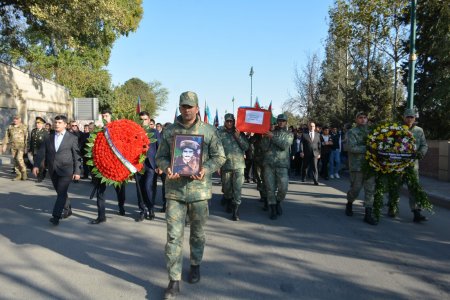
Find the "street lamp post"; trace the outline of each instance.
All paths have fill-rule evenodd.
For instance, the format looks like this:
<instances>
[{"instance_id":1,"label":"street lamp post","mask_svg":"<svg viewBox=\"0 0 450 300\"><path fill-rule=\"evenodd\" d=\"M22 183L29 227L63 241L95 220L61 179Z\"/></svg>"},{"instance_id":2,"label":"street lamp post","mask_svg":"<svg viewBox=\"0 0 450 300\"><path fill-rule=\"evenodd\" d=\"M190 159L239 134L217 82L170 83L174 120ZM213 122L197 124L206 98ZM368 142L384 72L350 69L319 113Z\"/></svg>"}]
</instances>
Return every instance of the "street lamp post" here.
<instances>
[{"instance_id":1,"label":"street lamp post","mask_svg":"<svg viewBox=\"0 0 450 300\"><path fill-rule=\"evenodd\" d=\"M251 90L250 97L251 95L250 100L250 104L251 108L253 106L252 101L252 77L254 73L253 69L253 65L250 70L250 74L249 75L251 79Z\"/></svg>"},{"instance_id":2,"label":"street lamp post","mask_svg":"<svg viewBox=\"0 0 450 300\"><path fill-rule=\"evenodd\" d=\"M414 103L414 91L415 69L416 59L417 59L415 51L416 29L416 6L417 0L411 0L411 19L410 42L410 48L409 65L408 88L407 109L413 109Z\"/></svg>"}]
</instances>

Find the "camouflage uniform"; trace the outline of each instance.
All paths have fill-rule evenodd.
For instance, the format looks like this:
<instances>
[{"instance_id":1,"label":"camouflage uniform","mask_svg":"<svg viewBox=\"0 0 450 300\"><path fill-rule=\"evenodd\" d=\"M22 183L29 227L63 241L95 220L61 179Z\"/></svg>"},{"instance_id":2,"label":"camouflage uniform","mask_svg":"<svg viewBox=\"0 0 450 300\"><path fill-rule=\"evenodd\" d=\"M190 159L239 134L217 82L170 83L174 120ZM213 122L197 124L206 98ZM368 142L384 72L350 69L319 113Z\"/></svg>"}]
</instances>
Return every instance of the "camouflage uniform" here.
<instances>
[{"instance_id":1,"label":"camouflage uniform","mask_svg":"<svg viewBox=\"0 0 450 300\"><path fill-rule=\"evenodd\" d=\"M17 176L15 179L27 179L27 171L25 163L23 157L27 151L28 131L27 126L23 124L18 125L10 125L8 128L5 136L3 142L4 145L11 143L11 152L15 162L14 166Z\"/></svg>"},{"instance_id":2,"label":"camouflage uniform","mask_svg":"<svg viewBox=\"0 0 450 300\"><path fill-rule=\"evenodd\" d=\"M413 135L415 139L416 143L417 158L415 161L413 172L419 182L419 159L426 155L428 147L424 133L422 128L414 125L409 130ZM409 197L409 206L412 211L420 210L420 207L416 204L416 200L410 190L409 182L406 183L408 187ZM395 200L395 203L398 203L399 199L394 199L392 195L389 192L389 202L392 202L392 200ZM394 217L397 213L395 210L391 212L388 214ZM399 188L400 188L402 184L400 181ZM403 178L398 179L403 181Z\"/></svg>"},{"instance_id":3,"label":"camouflage uniform","mask_svg":"<svg viewBox=\"0 0 450 300\"><path fill-rule=\"evenodd\" d=\"M268 205L274 205L281 202L285 199L288 189L289 178L288 171L290 167L290 147L293 141L293 134L285 128L280 128L276 127L272 132L273 136L272 138L264 137L262 141L262 149L265 150L264 155L264 172L263 177L267 192Z\"/></svg>"},{"instance_id":4,"label":"camouflage uniform","mask_svg":"<svg viewBox=\"0 0 450 300\"><path fill-rule=\"evenodd\" d=\"M367 208L372 208L374 199L375 185L375 177L365 178L362 169L362 165L365 160L366 144L367 137L369 133L368 125L362 125L351 129L348 133L348 153L351 187L347 194L347 199L349 203L353 203L358 196L363 186L365 191L364 206Z\"/></svg>"},{"instance_id":5,"label":"camouflage uniform","mask_svg":"<svg viewBox=\"0 0 450 300\"><path fill-rule=\"evenodd\" d=\"M253 144L254 150L254 157L253 155L255 172L254 172L257 183L257 190L259 191L261 199L265 204L265 210L267 207L267 193L265 185L263 181L264 167L264 152L261 145L262 137L260 134L256 134L250 138L249 142Z\"/></svg>"},{"instance_id":6,"label":"camouflage uniform","mask_svg":"<svg viewBox=\"0 0 450 300\"><path fill-rule=\"evenodd\" d=\"M241 191L244 180L244 174L245 164L244 155L249 146L248 141L244 133L240 133L239 139L236 136L234 127L229 131L225 126L219 129L218 133L222 142L225 153L227 159L225 163L221 168L222 188L224 194L224 198L232 203L235 208L241 204Z\"/></svg>"},{"instance_id":7,"label":"camouflage uniform","mask_svg":"<svg viewBox=\"0 0 450 300\"><path fill-rule=\"evenodd\" d=\"M226 160L222 144L218 136L216 128L208 124L201 122L198 116L194 124L187 128L182 122L182 116L180 115L175 123L163 130L162 135L162 139L156 155L156 160L158 167L165 171L170 167L171 159L171 153L173 153L173 142L175 134L196 134L204 136L202 159L202 166L205 171L205 174L202 180L194 180L184 176L176 180L166 179L166 188L167 208L166 212L167 230L167 241L165 249L165 254L170 281L179 281L181 277L183 252L182 251L186 214L189 213L190 225L190 247L191 251L190 258L191 266L196 266L200 265L203 255L205 243L205 234L203 228L205 224L209 213L208 208L208 201L212 196L212 181L211 176Z\"/></svg>"},{"instance_id":8,"label":"camouflage uniform","mask_svg":"<svg viewBox=\"0 0 450 300\"><path fill-rule=\"evenodd\" d=\"M49 132L43 128L42 129L34 128L31 132L30 136L29 151L33 156L35 158L41 145L48 136ZM40 167L39 166L38 180L41 181L45 176L45 164L44 160L43 160Z\"/></svg>"}]
</instances>

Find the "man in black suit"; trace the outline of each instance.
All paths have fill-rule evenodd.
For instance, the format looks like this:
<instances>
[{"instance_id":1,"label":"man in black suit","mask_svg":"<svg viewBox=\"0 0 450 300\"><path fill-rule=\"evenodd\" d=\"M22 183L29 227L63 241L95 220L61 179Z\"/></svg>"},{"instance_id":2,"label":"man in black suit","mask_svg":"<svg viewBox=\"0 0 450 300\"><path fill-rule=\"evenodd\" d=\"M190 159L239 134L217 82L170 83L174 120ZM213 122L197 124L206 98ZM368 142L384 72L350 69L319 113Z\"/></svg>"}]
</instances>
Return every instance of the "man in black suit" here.
<instances>
[{"instance_id":1,"label":"man in black suit","mask_svg":"<svg viewBox=\"0 0 450 300\"><path fill-rule=\"evenodd\" d=\"M320 159L321 148L320 135L319 133L315 131L316 127L314 122L310 121L308 124L308 132L304 132L302 135L300 147L300 157L303 158L303 163L301 175L302 181L304 183L306 175L306 170L311 167L314 183L316 185L318 185L318 172L317 167L318 159Z\"/></svg>"},{"instance_id":2,"label":"man in black suit","mask_svg":"<svg viewBox=\"0 0 450 300\"><path fill-rule=\"evenodd\" d=\"M38 176L40 163L45 159L52 182L57 194L57 198L53 210L52 217L50 221L54 226L58 225L62 215L64 207L70 207L70 202L68 199L68 189L72 180L79 180L81 168L81 160L77 137L66 130L67 124L67 118L61 115L55 116L54 126L55 132L50 134L41 145L34 164L33 172L34 176Z\"/></svg>"}]
</instances>

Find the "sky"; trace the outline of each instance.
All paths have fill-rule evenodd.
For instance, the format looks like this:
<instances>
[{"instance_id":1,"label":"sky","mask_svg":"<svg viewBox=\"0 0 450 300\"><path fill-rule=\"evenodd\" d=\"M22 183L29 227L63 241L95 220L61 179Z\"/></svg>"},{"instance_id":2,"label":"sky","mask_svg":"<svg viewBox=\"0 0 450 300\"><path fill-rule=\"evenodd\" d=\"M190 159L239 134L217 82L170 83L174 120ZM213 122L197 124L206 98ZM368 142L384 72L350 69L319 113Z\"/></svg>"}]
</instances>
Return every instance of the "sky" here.
<instances>
[{"instance_id":1,"label":"sky","mask_svg":"<svg viewBox=\"0 0 450 300\"><path fill-rule=\"evenodd\" d=\"M168 100L165 106L160 108L156 117L157 123L173 122L175 111L177 109L180 93L187 91L197 92L202 119L206 100L213 119L217 108L221 123L226 112L233 112L233 97L235 114L238 107L254 105L257 96L260 106L268 107L271 101L274 114L282 113L282 104L292 96L296 94L294 80L295 68L302 68L308 55L317 52L322 57L328 26L328 11L334 1L330 0L151 0L143 0L144 14L137 31L119 39L115 42L108 67L114 85L122 84L131 78L136 77L146 82L158 80L169 92ZM253 65L254 72L251 86L250 69Z\"/></svg>"}]
</instances>

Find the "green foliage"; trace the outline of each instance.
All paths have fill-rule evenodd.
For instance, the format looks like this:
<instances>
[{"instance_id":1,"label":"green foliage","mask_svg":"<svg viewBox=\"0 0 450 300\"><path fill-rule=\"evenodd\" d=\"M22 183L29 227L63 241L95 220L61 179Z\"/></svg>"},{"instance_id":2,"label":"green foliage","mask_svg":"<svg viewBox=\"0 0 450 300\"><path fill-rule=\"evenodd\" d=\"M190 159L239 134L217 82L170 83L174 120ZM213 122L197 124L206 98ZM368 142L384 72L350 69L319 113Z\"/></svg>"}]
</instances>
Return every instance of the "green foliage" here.
<instances>
[{"instance_id":1,"label":"green foliage","mask_svg":"<svg viewBox=\"0 0 450 300\"><path fill-rule=\"evenodd\" d=\"M114 89L114 96L113 100L110 104L111 108L117 116L118 118L137 119L136 109L138 96L141 100L141 110L148 112L150 116L155 116L158 109L166 103L168 94L167 89L163 88L160 83L156 81L147 83L137 78L133 78Z\"/></svg>"},{"instance_id":2,"label":"green foliage","mask_svg":"<svg viewBox=\"0 0 450 300\"><path fill-rule=\"evenodd\" d=\"M417 55L415 93L414 102L418 109L419 113L419 121L428 139L442 139L446 140L450 139L450 120L449 116L450 108L450 6L448 2L437 0L425 0L418 1L417 10L417 32L416 49ZM404 19L409 21L409 15ZM406 72L405 77L405 82L408 75ZM407 44L406 51L409 51ZM409 67L405 64L406 69Z\"/></svg>"},{"instance_id":3,"label":"green foliage","mask_svg":"<svg viewBox=\"0 0 450 300\"><path fill-rule=\"evenodd\" d=\"M112 100L110 75L104 68L108 63L111 49L115 40L121 36L136 30L143 14L142 0L133 0L129 1L117 0L106 1L100 0L34 0L26 1L17 0L0 2L0 25L1 35L0 58L9 62L13 63L45 78L51 79L67 87L74 97L99 97L101 102L99 106L104 107Z\"/></svg>"}]
</instances>

